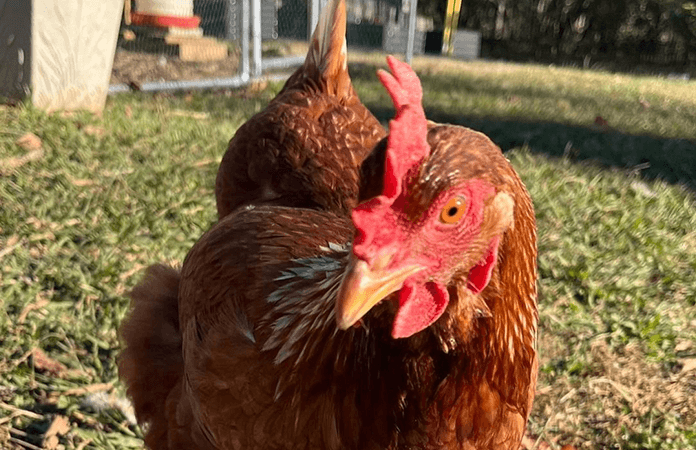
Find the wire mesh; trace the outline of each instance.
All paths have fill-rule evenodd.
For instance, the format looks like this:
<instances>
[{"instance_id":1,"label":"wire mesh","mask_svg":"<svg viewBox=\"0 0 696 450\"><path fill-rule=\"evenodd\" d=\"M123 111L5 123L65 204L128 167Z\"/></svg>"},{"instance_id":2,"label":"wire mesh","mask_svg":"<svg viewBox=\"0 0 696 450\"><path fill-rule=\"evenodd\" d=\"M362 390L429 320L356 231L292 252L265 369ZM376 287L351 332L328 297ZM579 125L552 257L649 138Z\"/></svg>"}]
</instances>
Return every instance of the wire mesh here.
<instances>
[{"instance_id":1,"label":"wire mesh","mask_svg":"<svg viewBox=\"0 0 696 450\"><path fill-rule=\"evenodd\" d=\"M124 84L136 89L141 89L148 84L218 78L228 78L240 75L240 63L241 49L239 45L241 0L228 0L126 0L111 79L112 85Z\"/></svg>"},{"instance_id":2,"label":"wire mesh","mask_svg":"<svg viewBox=\"0 0 696 450\"><path fill-rule=\"evenodd\" d=\"M309 37L325 0L126 0L111 80L111 93L132 89L148 90L204 88L241 85L252 79L280 70L286 71L302 62L306 53ZM412 53L423 53L426 39L424 31L415 31L416 23L408 12L415 9L416 0L346 0L347 12L347 46L391 53L407 53L409 43L409 30L413 29ZM246 26L244 22L245 7L249 14Z\"/></svg>"}]
</instances>

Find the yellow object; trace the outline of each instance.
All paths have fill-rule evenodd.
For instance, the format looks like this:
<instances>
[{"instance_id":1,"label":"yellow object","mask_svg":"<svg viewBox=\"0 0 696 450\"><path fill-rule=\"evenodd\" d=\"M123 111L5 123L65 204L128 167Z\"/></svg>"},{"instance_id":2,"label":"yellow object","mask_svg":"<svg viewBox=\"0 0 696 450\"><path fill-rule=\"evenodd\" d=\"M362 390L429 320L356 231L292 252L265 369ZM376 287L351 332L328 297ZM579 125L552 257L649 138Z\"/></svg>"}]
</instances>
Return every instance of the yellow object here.
<instances>
[{"instance_id":1,"label":"yellow object","mask_svg":"<svg viewBox=\"0 0 696 450\"><path fill-rule=\"evenodd\" d=\"M451 55L453 50L452 45L453 35L457 28L461 9L461 4L462 0L448 0L443 37L443 45L442 52L448 55Z\"/></svg>"}]
</instances>

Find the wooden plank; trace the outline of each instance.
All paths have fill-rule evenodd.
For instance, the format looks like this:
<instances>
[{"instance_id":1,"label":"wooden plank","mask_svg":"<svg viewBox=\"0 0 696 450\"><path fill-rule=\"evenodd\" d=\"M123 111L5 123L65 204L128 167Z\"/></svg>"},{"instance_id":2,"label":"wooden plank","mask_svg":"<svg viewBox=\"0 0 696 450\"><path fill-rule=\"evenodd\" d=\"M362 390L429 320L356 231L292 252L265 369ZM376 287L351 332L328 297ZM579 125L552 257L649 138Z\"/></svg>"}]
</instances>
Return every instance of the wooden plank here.
<instances>
[{"instance_id":1,"label":"wooden plank","mask_svg":"<svg viewBox=\"0 0 696 450\"><path fill-rule=\"evenodd\" d=\"M125 25L131 25L131 0L124 0L123 20Z\"/></svg>"},{"instance_id":2,"label":"wooden plank","mask_svg":"<svg viewBox=\"0 0 696 450\"><path fill-rule=\"evenodd\" d=\"M209 61L220 60L226 58L228 54L228 47L213 40L203 38L201 39L183 39L176 43L179 47L179 58L183 61Z\"/></svg>"}]
</instances>

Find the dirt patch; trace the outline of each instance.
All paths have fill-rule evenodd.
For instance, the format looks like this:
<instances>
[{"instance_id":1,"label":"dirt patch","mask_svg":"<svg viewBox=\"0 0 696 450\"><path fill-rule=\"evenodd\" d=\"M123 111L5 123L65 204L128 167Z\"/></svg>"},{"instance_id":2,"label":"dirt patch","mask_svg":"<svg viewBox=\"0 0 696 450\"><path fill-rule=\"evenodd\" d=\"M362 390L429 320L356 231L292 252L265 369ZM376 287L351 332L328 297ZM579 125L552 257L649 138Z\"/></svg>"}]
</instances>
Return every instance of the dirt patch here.
<instances>
[{"instance_id":1,"label":"dirt patch","mask_svg":"<svg viewBox=\"0 0 696 450\"><path fill-rule=\"evenodd\" d=\"M129 42L124 41L120 43L116 50L110 84L117 84L121 83L138 85L147 82L174 81L233 77L238 74L240 65L239 50L231 45L227 58L221 60L204 62L182 62L172 50L172 47L153 41L142 39ZM262 57L266 58L305 55L308 48L308 42L288 40L275 40L263 42Z\"/></svg>"},{"instance_id":2,"label":"dirt patch","mask_svg":"<svg viewBox=\"0 0 696 450\"><path fill-rule=\"evenodd\" d=\"M133 84L137 85L148 82L172 81L230 77L237 75L239 66L239 57L231 52L225 59L215 61L199 62L183 62L176 56L161 54L130 51L118 48L116 52L111 76L110 84Z\"/></svg>"},{"instance_id":3,"label":"dirt patch","mask_svg":"<svg viewBox=\"0 0 696 450\"><path fill-rule=\"evenodd\" d=\"M553 436L556 445L571 443L580 448L609 446L613 443L628 440L639 447L653 435L667 440L675 438L696 424L696 405L692 402L696 395L696 371L687 364L680 363L674 367L667 367L647 361L642 351L636 347L626 346L620 354L610 349L604 342L598 341L591 346L592 373L582 380L558 379L551 385L545 386L535 399L536 413L549 418L544 427L547 436Z\"/></svg>"}]
</instances>

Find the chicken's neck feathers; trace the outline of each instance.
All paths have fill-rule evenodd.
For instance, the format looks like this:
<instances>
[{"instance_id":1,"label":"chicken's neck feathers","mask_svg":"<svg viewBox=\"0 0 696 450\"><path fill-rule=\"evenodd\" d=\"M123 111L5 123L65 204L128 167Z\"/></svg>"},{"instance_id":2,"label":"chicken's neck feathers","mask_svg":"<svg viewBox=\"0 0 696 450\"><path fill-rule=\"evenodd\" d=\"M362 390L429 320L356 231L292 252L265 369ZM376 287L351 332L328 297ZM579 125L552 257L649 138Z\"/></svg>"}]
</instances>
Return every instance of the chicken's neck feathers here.
<instances>
[{"instance_id":1,"label":"chicken's neck feathers","mask_svg":"<svg viewBox=\"0 0 696 450\"><path fill-rule=\"evenodd\" d=\"M394 394L387 394L395 403L393 408L405 417L407 407L414 406L418 411L434 400L441 386L448 386L458 393L482 381L499 392L501 400L524 416L528 415L525 387L530 383L529 375L534 343L530 346L526 325L536 320L535 314L517 314L518 308L506 309L502 303L524 300L507 298L499 272L493 287L483 292L494 298L486 301L477 295L467 318L474 324L464 329L449 319L463 312L451 309L450 314L426 330L410 338L395 340L389 334L393 312L387 302L383 302L358 326L342 332L335 324L334 302L350 250L349 246L331 244L319 248L322 253L312 257L293 260L274 280L282 284L266 298L272 306L260 324L270 330L262 348L282 370L283 376L278 380L274 396L277 401L284 399L301 406L311 389L306 388L314 382L321 383L322 367L333 372L335 379L349 380L363 389L392 389ZM400 365L403 377L388 387L380 385L380 379L389 378L379 372L385 367L383 358L388 358L391 365ZM312 380L312 373L317 373L317 380Z\"/></svg>"}]
</instances>

